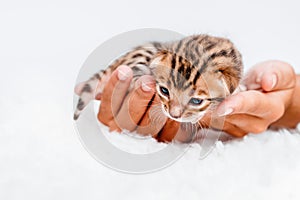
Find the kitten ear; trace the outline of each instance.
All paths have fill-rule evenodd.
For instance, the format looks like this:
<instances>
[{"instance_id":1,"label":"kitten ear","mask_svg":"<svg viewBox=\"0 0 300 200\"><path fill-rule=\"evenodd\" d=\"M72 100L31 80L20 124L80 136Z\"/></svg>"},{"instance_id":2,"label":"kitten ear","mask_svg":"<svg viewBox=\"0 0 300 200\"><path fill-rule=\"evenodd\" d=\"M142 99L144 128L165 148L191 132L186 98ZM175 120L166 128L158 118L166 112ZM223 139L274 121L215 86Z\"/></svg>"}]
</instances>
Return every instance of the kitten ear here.
<instances>
[{"instance_id":1,"label":"kitten ear","mask_svg":"<svg viewBox=\"0 0 300 200\"><path fill-rule=\"evenodd\" d=\"M161 51L157 53L153 58L149 66L150 69L153 70L157 68L157 66L164 65L164 62L166 62L168 58L166 57L168 57L167 52L163 51Z\"/></svg>"},{"instance_id":2,"label":"kitten ear","mask_svg":"<svg viewBox=\"0 0 300 200\"><path fill-rule=\"evenodd\" d=\"M241 71L242 67L228 66L221 66L214 72L219 73L221 74L221 77L220 77L222 81L225 85L229 93L232 94L238 86L241 78Z\"/></svg>"}]
</instances>

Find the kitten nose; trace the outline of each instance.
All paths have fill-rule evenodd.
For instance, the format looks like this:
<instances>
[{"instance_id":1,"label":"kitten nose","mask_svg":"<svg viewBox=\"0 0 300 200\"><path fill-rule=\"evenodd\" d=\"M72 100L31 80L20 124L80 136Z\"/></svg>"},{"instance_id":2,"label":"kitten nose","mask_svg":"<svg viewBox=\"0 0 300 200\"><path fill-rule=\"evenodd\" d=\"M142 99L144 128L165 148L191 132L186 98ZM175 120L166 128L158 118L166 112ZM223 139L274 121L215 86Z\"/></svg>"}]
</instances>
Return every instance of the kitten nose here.
<instances>
[{"instance_id":1,"label":"kitten nose","mask_svg":"<svg viewBox=\"0 0 300 200\"><path fill-rule=\"evenodd\" d=\"M181 117L182 113L182 109L180 107L174 106L176 107L172 107L170 110L170 116L174 118L178 118Z\"/></svg>"}]
</instances>

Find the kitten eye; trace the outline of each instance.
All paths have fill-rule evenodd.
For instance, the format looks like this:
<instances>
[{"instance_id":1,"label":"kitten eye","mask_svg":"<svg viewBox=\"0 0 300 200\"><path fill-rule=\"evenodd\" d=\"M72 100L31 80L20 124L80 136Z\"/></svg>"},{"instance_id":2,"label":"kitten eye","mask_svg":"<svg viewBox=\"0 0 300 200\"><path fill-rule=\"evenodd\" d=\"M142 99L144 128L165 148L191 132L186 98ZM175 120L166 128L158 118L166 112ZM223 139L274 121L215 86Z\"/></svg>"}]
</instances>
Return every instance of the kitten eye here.
<instances>
[{"instance_id":1,"label":"kitten eye","mask_svg":"<svg viewBox=\"0 0 300 200\"><path fill-rule=\"evenodd\" d=\"M189 102L190 104L197 105L201 105L203 101L202 99L195 98L191 98Z\"/></svg>"},{"instance_id":2,"label":"kitten eye","mask_svg":"<svg viewBox=\"0 0 300 200\"><path fill-rule=\"evenodd\" d=\"M160 90L164 95L169 96L169 92L167 88L160 86Z\"/></svg>"}]
</instances>

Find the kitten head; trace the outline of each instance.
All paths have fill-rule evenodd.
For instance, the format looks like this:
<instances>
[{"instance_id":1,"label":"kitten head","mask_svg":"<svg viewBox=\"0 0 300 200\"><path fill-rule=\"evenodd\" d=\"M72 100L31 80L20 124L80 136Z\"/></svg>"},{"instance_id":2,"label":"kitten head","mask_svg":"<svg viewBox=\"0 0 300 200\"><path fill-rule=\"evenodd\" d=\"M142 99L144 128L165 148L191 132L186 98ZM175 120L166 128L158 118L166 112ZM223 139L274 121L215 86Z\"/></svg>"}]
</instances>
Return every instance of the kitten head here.
<instances>
[{"instance_id":1,"label":"kitten head","mask_svg":"<svg viewBox=\"0 0 300 200\"><path fill-rule=\"evenodd\" d=\"M173 44L166 49L159 52L151 64L150 67L156 79L156 84L157 95L161 98L163 112L171 119L181 122L196 122L201 118L227 96L235 90L239 83L242 66L240 54L228 40L224 39L205 36L201 36L202 41L199 43L199 36L196 37L190 37ZM210 46L215 45L215 48L205 48L209 44Z\"/></svg>"}]
</instances>

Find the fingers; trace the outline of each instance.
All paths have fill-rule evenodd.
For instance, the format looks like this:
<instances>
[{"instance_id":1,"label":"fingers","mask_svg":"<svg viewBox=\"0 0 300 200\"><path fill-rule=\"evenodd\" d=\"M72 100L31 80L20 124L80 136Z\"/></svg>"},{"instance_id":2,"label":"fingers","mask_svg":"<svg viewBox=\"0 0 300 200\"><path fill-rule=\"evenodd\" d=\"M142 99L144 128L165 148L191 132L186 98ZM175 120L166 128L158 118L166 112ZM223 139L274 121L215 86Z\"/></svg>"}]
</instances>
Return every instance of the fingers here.
<instances>
[{"instance_id":1,"label":"fingers","mask_svg":"<svg viewBox=\"0 0 300 200\"><path fill-rule=\"evenodd\" d=\"M284 96L284 92L282 98L279 92L273 94L273 93L268 94L253 90L249 90L251 91L241 92L228 98L223 101L217 109L217 114L220 116L230 115L237 114L245 114L253 116L267 120L271 122L279 117L283 114L285 105L286 104L282 103Z\"/></svg>"},{"instance_id":2,"label":"fingers","mask_svg":"<svg viewBox=\"0 0 300 200\"><path fill-rule=\"evenodd\" d=\"M217 109L218 116L226 116L226 120L223 128L222 129L232 135L240 137L249 132L254 133L260 133L266 130L271 123L275 121L283 115L284 111L284 104L282 103L282 99L286 93L282 93L282 91L278 91L274 93L263 93L258 91L250 90L252 91L241 92L236 95L230 97L223 102L221 104Z\"/></svg>"},{"instance_id":3,"label":"fingers","mask_svg":"<svg viewBox=\"0 0 300 200\"><path fill-rule=\"evenodd\" d=\"M286 107L288 107L289 98L291 95L292 90L295 86L295 73L293 69L289 64L279 61L267 61L256 65L247 73L242 83L247 87L248 91L238 93L238 94L228 97L225 101L220 104L217 109L217 114L220 116L226 116L226 119L223 130L235 136L242 136L248 132L255 133L259 133L265 131L271 123L272 123L282 116Z\"/></svg>"},{"instance_id":4,"label":"fingers","mask_svg":"<svg viewBox=\"0 0 300 200\"><path fill-rule=\"evenodd\" d=\"M121 106L124 98L130 85L130 83L132 79L132 71L129 67L125 66L119 66L118 69L113 72L111 77L108 83L104 89L103 93L101 97L102 100L100 108L98 114L98 120L102 122L103 124L108 125L114 118Z\"/></svg>"},{"instance_id":5,"label":"fingers","mask_svg":"<svg viewBox=\"0 0 300 200\"><path fill-rule=\"evenodd\" d=\"M255 116L248 115L244 114L239 114L241 115L230 115L226 117L226 123L227 123L224 127L226 131L236 134L238 134L238 136L242 136L246 134L247 133L260 133L266 130L267 130L269 122L268 121Z\"/></svg>"},{"instance_id":6,"label":"fingers","mask_svg":"<svg viewBox=\"0 0 300 200\"><path fill-rule=\"evenodd\" d=\"M135 129L145 114L148 108L148 105L150 101L155 93L155 82L152 76L146 75L138 79L136 83L135 88L131 93L127 95L119 112L117 115L115 120L117 124L121 129L125 129L131 131L135 130Z\"/></svg>"},{"instance_id":7,"label":"fingers","mask_svg":"<svg viewBox=\"0 0 300 200\"><path fill-rule=\"evenodd\" d=\"M255 90L262 89L265 91L271 91L285 89L289 88L294 87L295 83L295 73L292 66L287 63L280 61L267 61L255 65L251 69L245 76L244 80L242 82L246 85L248 90Z\"/></svg>"},{"instance_id":8,"label":"fingers","mask_svg":"<svg viewBox=\"0 0 300 200\"><path fill-rule=\"evenodd\" d=\"M269 63L270 67L262 74L261 81L262 89L265 91L273 91L291 88L295 86L295 73L293 69L289 64L279 61L273 61Z\"/></svg>"},{"instance_id":9,"label":"fingers","mask_svg":"<svg viewBox=\"0 0 300 200\"><path fill-rule=\"evenodd\" d=\"M242 137L248 134L249 132L250 131L246 131L241 128L240 128L234 124L227 122L226 123L225 121L224 126L222 130L231 135L235 137Z\"/></svg>"},{"instance_id":10,"label":"fingers","mask_svg":"<svg viewBox=\"0 0 300 200\"><path fill-rule=\"evenodd\" d=\"M159 142L171 142L175 137L177 135L180 128L180 123L172 120L168 118L166 123L163 128L155 137Z\"/></svg>"},{"instance_id":11,"label":"fingers","mask_svg":"<svg viewBox=\"0 0 300 200\"><path fill-rule=\"evenodd\" d=\"M139 134L146 135L151 135L153 136L157 134L162 128L166 122L167 118L165 114L163 114L160 101L158 96L156 95L154 95L151 105L151 106L143 117L136 130Z\"/></svg>"},{"instance_id":12,"label":"fingers","mask_svg":"<svg viewBox=\"0 0 300 200\"><path fill-rule=\"evenodd\" d=\"M231 116L223 116L219 117L214 115L207 114L209 115L205 115L199 122L200 126L200 128L211 128L217 130L221 130L226 132L231 135L235 137L242 137L249 133L249 131L247 131L243 130L243 128L238 126L240 121L238 120L240 119L239 116L241 115L234 115L233 114L234 118L231 118ZM236 118L237 120L237 121L235 120ZM249 121L246 122L249 123Z\"/></svg>"},{"instance_id":13,"label":"fingers","mask_svg":"<svg viewBox=\"0 0 300 200\"><path fill-rule=\"evenodd\" d=\"M209 124L210 128L211 128L224 131L233 136L238 137L242 137L246 135L251 132L252 133L260 133L264 131L268 128L269 123L265 120L264 119L246 114L232 114L234 115L230 115L223 117L217 117L210 121Z\"/></svg>"},{"instance_id":14,"label":"fingers","mask_svg":"<svg viewBox=\"0 0 300 200\"><path fill-rule=\"evenodd\" d=\"M245 86L246 86L247 90L257 90L261 89L261 83L260 85L261 79L262 73L263 75L262 69L259 70L260 67L257 67L260 65L256 65L250 69L245 75L241 81L241 84Z\"/></svg>"},{"instance_id":15,"label":"fingers","mask_svg":"<svg viewBox=\"0 0 300 200\"><path fill-rule=\"evenodd\" d=\"M135 87L128 95L127 93L130 83L132 79L132 73L131 69L125 66L121 66L115 71L114 71L101 96L101 104L98 115L98 119L104 124L109 126L111 130L121 131L123 129L134 131L138 124L142 124L143 128L139 128L138 132L139 131L144 132L144 134L150 133L151 134L156 134L161 129L164 124L163 120L160 121L160 126L151 127L152 129L146 126L149 121L149 112L146 112L150 105L149 103L154 96L155 92L155 82L152 76L145 75L141 77L136 81ZM158 98L154 101L158 102Z\"/></svg>"},{"instance_id":16,"label":"fingers","mask_svg":"<svg viewBox=\"0 0 300 200\"><path fill-rule=\"evenodd\" d=\"M265 116L270 111L269 109L270 103L263 93L253 90L249 90L251 91L241 92L235 95L231 96L226 99L218 106L217 110L217 114L220 116L230 115L235 114L246 114L261 117Z\"/></svg>"}]
</instances>

